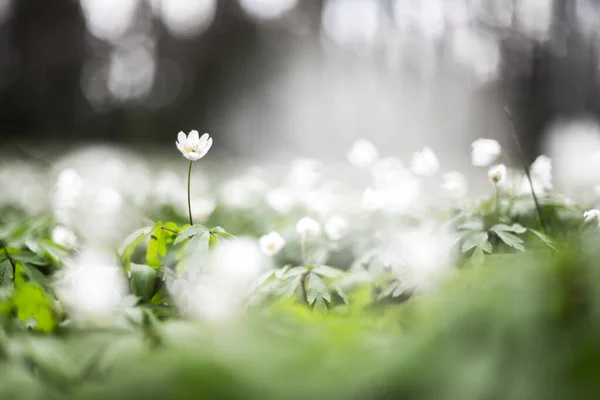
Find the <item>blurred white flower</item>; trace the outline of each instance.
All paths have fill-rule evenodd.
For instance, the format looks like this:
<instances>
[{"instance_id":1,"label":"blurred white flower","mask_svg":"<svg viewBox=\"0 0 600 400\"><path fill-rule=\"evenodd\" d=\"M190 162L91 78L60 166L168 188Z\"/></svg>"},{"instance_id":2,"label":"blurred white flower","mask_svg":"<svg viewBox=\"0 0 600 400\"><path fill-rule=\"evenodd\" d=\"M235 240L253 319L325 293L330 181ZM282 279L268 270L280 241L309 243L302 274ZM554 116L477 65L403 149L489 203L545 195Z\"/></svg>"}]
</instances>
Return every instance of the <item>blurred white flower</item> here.
<instances>
[{"instance_id":1,"label":"blurred white flower","mask_svg":"<svg viewBox=\"0 0 600 400\"><path fill-rule=\"evenodd\" d=\"M185 132L179 132L176 144L177 147L184 156L186 158L191 161L196 161L204 157L212 146L213 140L208 133L204 133L200 138L198 131L192 130L186 138Z\"/></svg>"},{"instance_id":2,"label":"blurred white flower","mask_svg":"<svg viewBox=\"0 0 600 400\"><path fill-rule=\"evenodd\" d=\"M549 156L539 155L529 169L530 175L536 194L543 194L551 191L553 187L552 174L552 161ZM523 176L521 180L521 184L518 192L521 194L531 193L531 186L526 176Z\"/></svg>"},{"instance_id":3,"label":"blurred white flower","mask_svg":"<svg viewBox=\"0 0 600 400\"><path fill-rule=\"evenodd\" d=\"M59 245L68 248L74 248L77 242L77 238L74 232L70 229L64 226L59 225L53 229L51 234L51 238L53 242Z\"/></svg>"},{"instance_id":4,"label":"blurred white flower","mask_svg":"<svg viewBox=\"0 0 600 400\"><path fill-rule=\"evenodd\" d=\"M326 221L325 226L325 232L328 238L334 241L339 240L344 237L347 233L348 229L348 222L343 218L339 216L332 216Z\"/></svg>"},{"instance_id":5,"label":"blurred white flower","mask_svg":"<svg viewBox=\"0 0 600 400\"><path fill-rule=\"evenodd\" d=\"M501 184L505 181L507 173L507 170L504 164L500 164L494 166L489 169L488 174L490 181L495 185Z\"/></svg>"},{"instance_id":6,"label":"blurred white flower","mask_svg":"<svg viewBox=\"0 0 600 400\"><path fill-rule=\"evenodd\" d=\"M313 186L318 182L321 176L321 170L322 164L316 160L308 158L300 158L293 161L292 164L290 173L287 179L288 186L295 189L304 190Z\"/></svg>"},{"instance_id":7,"label":"blurred white flower","mask_svg":"<svg viewBox=\"0 0 600 400\"><path fill-rule=\"evenodd\" d=\"M262 251L267 255L272 256L276 254L284 247L286 243L284 238L280 234L276 232L270 232L270 233L262 236L259 240L259 244Z\"/></svg>"},{"instance_id":8,"label":"blurred white flower","mask_svg":"<svg viewBox=\"0 0 600 400\"><path fill-rule=\"evenodd\" d=\"M313 219L309 217L305 217L297 222L296 227L297 232L304 238L308 237L317 236L321 233L321 228L319 223Z\"/></svg>"},{"instance_id":9,"label":"blurred white flower","mask_svg":"<svg viewBox=\"0 0 600 400\"><path fill-rule=\"evenodd\" d=\"M411 170L417 175L427 177L432 176L439 171L440 165L436 155L429 147L425 147L420 151L416 151L413 155L411 163Z\"/></svg>"},{"instance_id":10,"label":"blurred white flower","mask_svg":"<svg viewBox=\"0 0 600 400\"><path fill-rule=\"evenodd\" d=\"M372 187L366 187L363 193L362 200L362 205L364 209L368 211L372 211L377 210L382 208L384 201L382 194L379 190L377 190Z\"/></svg>"},{"instance_id":11,"label":"blurred white flower","mask_svg":"<svg viewBox=\"0 0 600 400\"><path fill-rule=\"evenodd\" d=\"M354 166L360 168L367 168L373 165L378 159L379 154L377 148L372 142L365 139L359 139L354 142L347 156L348 161Z\"/></svg>"},{"instance_id":12,"label":"blurred white flower","mask_svg":"<svg viewBox=\"0 0 600 400\"><path fill-rule=\"evenodd\" d=\"M465 197L467 193L468 189L468 182L465 176L458 172L453 171L442 174L442 187L447 194L452 197L459 198Z\"/></svg>"},{"instance_id":13,"label":"blurred white flower","mask_svg":"<svg viewBox=\"0 0 600 400\"><path fill-rule=\"evenodd\" d=\"M501 147L499 143L495 140L491 139L480 138L471 143L471 159L472 165L477 166L483 167L488 166L496 160L500 156L501 152Z\"/></svg>"},{"instance_id":14,"label":"blurred white flower","mask_svg":"<svg viewBox=\"0 0 600 400\"><path fill-rule=\"evenodd\" d=\"M584 222L586 223L590 223L595 222L599 227L600 225L600 210L596 209L590 209L592 210L585 211L583 214Z\"/></svg>"},{"instance_id":15,"label":"blurred white flower","mask_svg":"<svg viewBox=\"0 0 600 400\"><path fill-rule=\"evenodd\" d=\"M389 238L389 253L398 257L403 262L392 264L394 271L400 280L406 285L420 291L426 290L434 287L451 271L456 254L455 247L456 235L452 232L432 224L425 224L418 227L411 228Z\"/></svg>"},{"instance_id":16,"label":"blurred white flower","mask_svg":"<svg viewBox=\"0 0 600 400\"><path fill-rule=\"evenodd\" d=\"M202 270L197 270L188 274L188 278L174 277L167 277L167 287L182 312L192 317L215 323L227 322L242 314L246 307L247 298L255 288L257 280L267 263L266 259L255 239L239 237L234 241L229 241L222 243L209 253L204 261ZM199 268L195 264L189 268ZM194 279L197 274L199 279Z\"/></svg>"},{"instance_id":17,"label":"blurred white flower","mask_svg":"<svg viewBox=\"0 0 600 400\"><path fill-rule=\"evenodd\" d=\"M110 252L104 252L86 249L72 260L66 263L65 268L56 283L56 289L58 296L72 313L73 318L80 319L105 320L115 316L127 292L127 285L121 268L116 265L116 261Z\"/></svg>"},{"instance_id":18,"label":"blurred white flower","mask_svg":"<svg viewBox=\"0 0 600 400\"><path fill-rule=\"evenodd\" d=\"M286 214L291 210L294 205L294 200L290 195L287 190L281 188L277 188L269 191L266 196L266 201L268 205L280 214Z\"/></svg>"},{"instance_id":19,"label":"blurred white flower","mask_svg":"<svg viewBox=\"0 0 600 400\"><path fill-rule=\"evenodd\" d=\"M221 200L225 205L237 208L248 209L257 205L260 200L264 198L264 193L267 188L267 184L259 177L250 175L246 175L239 178L231 179L224 182L219 190L219 195Z\"/></svg>"},{"instance_id":20,"label":"blurred white flower","mask_svg":"<svg viewBox=\"0 0 600 400\"><path fill-rule=\"evenodd\" d=\"M216 201L212 199L200 198L194 198L191 200L192 206L192 211L194 219L201 222L207 220L216 208Z\"/></svg>"},{"instance_id":21,"label":"blurred white flower","mask_svg":"<svg viewBox=\"0 0 600 400\"><path fill-rule=\"evenodd\" d=\"M580 201L588 188L600 182L598 171L599 166L595 161L595 154L600 153L600 124L594 120L573 120L569 121L559 121L550 128L547 137L547 154L552 157L554 177L556 181L565 195L571 196Z\"/></svg>"}]
</instances>

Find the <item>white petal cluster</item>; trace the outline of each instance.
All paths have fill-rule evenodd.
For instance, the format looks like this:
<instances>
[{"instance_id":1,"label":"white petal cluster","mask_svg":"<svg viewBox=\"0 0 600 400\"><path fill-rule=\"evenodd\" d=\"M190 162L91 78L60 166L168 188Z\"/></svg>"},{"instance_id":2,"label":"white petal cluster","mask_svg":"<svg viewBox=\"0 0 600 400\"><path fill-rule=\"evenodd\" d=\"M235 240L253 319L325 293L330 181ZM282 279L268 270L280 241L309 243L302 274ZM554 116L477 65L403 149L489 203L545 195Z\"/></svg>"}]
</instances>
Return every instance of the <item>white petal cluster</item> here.
<instances>
[{"instance_id":1,"label":"white petal cluster","mask_svg":"<svg viewBox=\"0 0 600 400\"><path fill-rule=\"evenodd\" d=\"M354 166L360 168L369 168L378 160L379 154L377 147L371 142L365 139L357 139L352 146L347 156L348 161Z\"/></svg>"},{"instance_id":2,"label":"white petal cluster","mask_svg":"<svg viewBox=\"0 0 600 400\"><path fill-rule=\"evenodd\" d=\"M336 241L341 239L347 234L348 228L348 222L343 218L339 216L334 215L327 220L325 224L325 233L327 237L331 240Z\"/></svg>"},{"instance_id":3,"label":"white petal cluster","mask_svg":"<svg viewBox=\"0 0 600 400\"><path fill-rule=\"evenodd\" d=\"M466 196L468 189L468 182L466 177L462 174L458 172L453 171L442 174L442 187L448 196L455 198L462 198Z\"/></svg>"},{"instance_id":4,"label":"white petal cluster","mask_svg":"<svg viewBox=\"0 0 600 400\"><path fill-rule=\"evenodd\" d=\"M312 237L320 235L321 231L321 227L319 223L313 219L309 217L304 217L298 221L296 225L296 229L298 233L302 238Z\"/></svg>"},{"instance_id":5,"label":"white petal cluster","mask_svg":"<svg viewBox=\"0 0 600 400\"><path fill-rule=\"evenodd\" d=\"M67 264L57 282L55 288L59 297L71 311L74 318L102 322L106 322L112 319L118 311L127 292L127 285L122 269L118 266L113 256L108 252L86 249Z\"/></svg>"},{"instance_id":6,"label":"white petal cluster","mask_svg":"<svg viewBox=\"0 0 600 400\"><path fill-rule=\"evenodd\" d=\"M212 146L213 140L208 133L204 133L200 138L198 131L193 130L187 135L183 132L179 132L177 142L176 140L176 145L185 158L191 161L196 161L204 157Z\"/></svg>"},{"instance_id":7,"label":"white petal cluster","mask_svg":"<svg viewBox=\"0 0 600 400\"><path fill-rule=\"evenodd\" d=\"M599 227L600 225L600 210L596 209L590 209L592 210L585 211L583 214L584 222L587 223L591 223L595 222Z\"/></svg>"},{"instance_id":8,"label":"white petal cluster","mask_svg":"<svg viewBox=\"0 0 600 400\"><path fill-rule=\"evenodd\" d=\"M507 172L506 166L504 164L500 164L494 166L489 169L488 174L490 180L494 185L498 185L503 183L506 180Z\"/></svg>"},{"instance_id":9,"label":"white petal cluster","mask_svg":"<svg viewBox=\"0 0 600 400\"><path fill-rule=\"evenodd\" d=\"M70 229L64 226L59 225L54 228L51 233L51 237L53 242L57 244L66 248L74 248L77 242L77 237L74 232Z\"/></svg>"},{"instance_id":10,"label":"white petal cluster","mask_svg":"<svg viewBox=\"0 0 600 400\"><path fill-rule=\"evenodd\" d=\"M270 233L262 236L259 240L259 244L262 252L269 256L272 256L276 254L285 246L286 242L284 238L280 234L276 232L270 232Z\"/></svg>"},{"instance_id":11,"label":"white petal cluster","mask_svg":"<svg viewBox=\"0 0 600 400\"><path fill-rule=\"evenodd\" d=\"M491 139L480 138L471 143L471 159L472 165L479 167L485 167L490 165L497 160L501 153L501 147L499 143L495 140Z\"/></svg>"},{"instance_id":12,"label":"white petal cluster","mask_svg":"<svg viewBox=\"0 0 600 400\"><path fill-rule=\"evenodd\" d=\"M411 170L417 175L428 177L435 175L440 169L440 164L437 157L430 147L424 147L423 149L414 153L412 158L411 165Z\"/></svg>"}]
</instances>

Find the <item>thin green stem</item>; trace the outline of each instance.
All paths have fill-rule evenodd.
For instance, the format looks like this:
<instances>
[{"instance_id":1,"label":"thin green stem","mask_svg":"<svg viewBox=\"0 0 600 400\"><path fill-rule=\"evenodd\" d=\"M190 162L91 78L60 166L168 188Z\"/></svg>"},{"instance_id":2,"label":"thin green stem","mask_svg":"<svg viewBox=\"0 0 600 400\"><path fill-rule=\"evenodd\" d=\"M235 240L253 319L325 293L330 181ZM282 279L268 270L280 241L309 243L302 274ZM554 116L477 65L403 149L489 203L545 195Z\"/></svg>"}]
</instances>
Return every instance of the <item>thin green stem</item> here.
<instances>
[{"instance_id":1,"label":"thin green stem","mask_svg":"<svg viewBox=\"0 0 600 400\"><path fill-rule=\"evenodd\" d=\"M494 185L495 189L495 204L496 220L496 224L499 224L500 222L500 192L497 184Z\"/></svg>"},{"instance_id":2,"label":"thin green stem","mask_svg":"<svg viewBox=\"0 0 600 400\"><path fill-rule=\"evenodd\" d=\"M307 262L305 252L306 254L305 245L305 236L303 235L301 235L301 256L303 265L306 266Z\"/></svg>"},{"instance_id":3,"label":"thin green stem","mask_svg":"<svg viewBox=\"0 0 600 400\"><path fill-rule=\"evenodd\" d=\"M544 234L548 235L545 222L543 218L541 207L537 196L535 192L531 176L528 168L526 163L524 154L518 138L512 115L508 107L505 107L505 112L507 117L510 122L512 137L518 151L522 165L530 186L531 192L542 229Z\"/></svg>"},{"instance_id":4,"label":"thin green stem","mask_svg":"<svg viewBox=\"0 0 600 400\"><path fill-rule=\"evenodd\" d=\"M188 176L188 188L187 194L188 198L188 207L189 219L190 225L193 225L192 213L191 208L191 179L192 165L193 161L190 161L189 165Z\"/></svg>"}]
</instances>

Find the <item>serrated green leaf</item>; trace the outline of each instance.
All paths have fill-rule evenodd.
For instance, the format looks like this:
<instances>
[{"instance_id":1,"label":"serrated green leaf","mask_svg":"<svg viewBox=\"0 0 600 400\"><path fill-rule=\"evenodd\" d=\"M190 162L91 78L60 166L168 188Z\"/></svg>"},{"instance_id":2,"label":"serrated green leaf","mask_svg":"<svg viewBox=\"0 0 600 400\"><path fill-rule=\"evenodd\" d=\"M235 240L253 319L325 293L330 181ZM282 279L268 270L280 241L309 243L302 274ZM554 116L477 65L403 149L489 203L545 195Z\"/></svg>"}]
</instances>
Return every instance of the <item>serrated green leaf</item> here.
<instances>
[{"instance_id":1,"label":"serrated green leaf","mask_svg":"<svg viewBox=\"0 0 600 400\"><path fill-rule=\"evenodd\" d=\"M319 265L310 270L314 273L321 276L331 278L338 278L344 275L344 272L338 269L329 266L323 265Z\"/></svg>"},{"instance_id":2,"label":"serrated green leaf","mask_svg":"<svg viewBox=\"0 0 600 400\"><path fill-rule=\"evenodd\" d=\"M211 234L208 230L205 230L204 233L194 235L187 243L183 252L183 256L186 257L198 252L204 252L208 251L209 247L209 242Z\"/></svg>"},{"instance_id":3,"label":"serrated green leaf","mask_svg":"<svg viewBox=\"0 0 600 400\"><path fill-rule=\"evenodd\" d=\"M160 256L164 257L166 254L166 243L167 231L162 229L162 222L160 225L156 224L151 233L150 241L149 241L146 253L146 259L147 265L154 267L159 267L162 263L159 257Z\"/></svg>"},{"instance_id":4,"label":"serrated green leaf","mask_svg":"<svg viewBox=\"0 0 600 400\"><path fill-rule=\"evenodd\" d=\"M131 263L131 281L132 289L135 295L140 297L146 301L150 299L153 293L155 284L156 273L155 269L149 266Z\"/></svg>"},{"instance_id":5,"label":"serrated green leaf","mask_svg":"<svg viewBox=\"0 0 600 400\"><path fill-rule=\"evenodd\" d=\"M11 254L11 258L16 261L29 264L44 266L48 264L48 261L44 259L44 258L32 253L20 251L13 254Z\"/></svg>"},{"instance_id":6,"label":"serrated green leaf","mask_svg":"<svg viewBox=\"0 0 600 400\"><path fill-rule=\"evenodd\" d=\"M3 286L12 285L13 283L14 274L12 265L8 259L7 259L0 263L0 287Z\"/></svg>"},{"instance_id":7,"label":"serrated green leaf","mask_svg":"<svg viewBox=\"0 0 600 400\"><path fill-rule=\"evenodd\" d=\"M151 233L154 227L145 227L135 231L126 238L123 243L119 249L119 254L121 254L121 258L128 263L135 250L138 245L142 243L145 238Z\"/></svg>"},{"instance_id":8,"label":"serrated green leaf","mask_svg":"<svg viewBox=\"0 0 600 400\"><path fill-rule=\"evenodd\" d=\"M484 255L483 248L478 246L479 247L476 247L471 256L471 262L476 266L482 265L484 261Z\"/></svg>"},{"instance_id":9,"label":"serrated green leaf","mask_svg":"<svg viewBox=\"0 0 600 400\"><path fill-rule=\"evenodd\" d=\"M347 306L349 303L348 297L347 296L341 285L337 284L335 286L335 290L337 293L342 299Z\"/></svg>"},{"instance_id":10,"label":"serrated green leaf","mask_svg":"<svg viewBox=\"0 0 600 400\"><path fill-rule=\"evenodd\" d=\"M303 275L297 275L292 277L288 278L282 282L283 284L277 292L283 297L291 297L296 291Z\"/></svg>"},{"instance_id":11,"label":"serrated green leaf","mask_svg":"<svg viewBox=\"0 0 600 400\"><path fill-rule=\"evenodd\" d=\"M466 252L475 247L481 247L485 246L485 242L488 241L488 236L487 232L474 232L465 236L465 240L461 248L461 252Z\"/></svg>"},{"instance_id":12,"label":"serrated green leaf","mask_svg":"<svg viewBox=\"0 0 600 400\"><path fill-rule=\"evenodd\" d=\"M552 249L556 251L557 249L555 244L553 240L548 236L536 230L530 228L529 231L533 234L545 244Z\"/></svg>"},{"instance_id":13,"label":"serrated green leaf","mask_svg":"<svg viewBox=\"0 0 600 400\"><path fill-rule=\"evenodd\" d=\"M30 282L37 284L41 286L46 286L48 279L41 271L34 266L28 264L22 263L17 263L22 266L25 273Z\"/></svg>"},{"instance_id":14,"label":"serrated green leaf","mask_svg":"<svg viewBox=\"0 0 600 400\"><path fill-rule=\"evenodd\" d=\"M211 232L219 237L231 239L235 238L234 236L223 229L222 227L218 226L213 228L212 227Z\"/></svg>"},{"instance_id":15,"label":"serrated green leaf","mask_svg":"<svg viewBox=\"0 0 600 400\"><path fill-rule=\"evenodd\" d=\"M319 276L311 272L306 278L307 292L307 300L309 304L313 304L317 298L321 298L326 300L327 302L331 302L331 298L328 290L326 286Z\"/></svg>"},{"instance_id":16,"label":"serrated green leaf","mask_svg":"<svg viewBox=\"0 0 600 400\"><path fill-rule=\"evenodd\" d=\"M511 226L509 226L505 224L497 224L491 227L490 231L491 230L497 233L500 232L513 232L519 234L523 233L527 230L524 227L517 223L516 223Z\"/></svg>"},{"instance_id":17,"label":"serrated green leaf","mask_svg":"<svg viewBox=\"0 0 600 400\"><path fill-rule=\"evenodd\" d=\"M289 269L284 273L281 275L281 279L286 279L290 277L301 275L307 272L309 270L308 269L302 266L298 266Z\"/></svg>"},{"instance_id":18,"label":"serrated green leaf","mask_svg":"<svg viewBox=\"0 0 600 400\"><path fill-rule=\"evenodd\" d=\"M523 245L523 240L521 239L517 236L511 233L503 231L497 231L496 233L501 240L507 245L516 249L520 251L525 251L525 249Z\"/></svg>"},{"instance_id":19,"label":"serrated green leaf","mask_svg":"<svg viewBox=\"0 0 600 400\"><path fill-rule=\"evenodd\" d=\"M194 225L187 228L180 232L178 236L172 244L176 245L193 236L195 237L208 231L208 228L202 225Z\"/></svg>"}]
</instances>

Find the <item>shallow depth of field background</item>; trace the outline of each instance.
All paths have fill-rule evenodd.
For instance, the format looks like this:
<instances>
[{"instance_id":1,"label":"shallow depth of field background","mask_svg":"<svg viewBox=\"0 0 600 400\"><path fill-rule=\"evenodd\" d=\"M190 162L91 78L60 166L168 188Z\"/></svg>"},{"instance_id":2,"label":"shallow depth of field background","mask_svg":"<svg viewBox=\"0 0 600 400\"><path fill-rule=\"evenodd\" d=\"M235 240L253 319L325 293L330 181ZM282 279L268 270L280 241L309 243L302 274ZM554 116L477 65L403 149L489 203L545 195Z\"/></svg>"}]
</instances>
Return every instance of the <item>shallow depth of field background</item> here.
<instances>
[{"instance_id":1,"label":"shallow depth of field background","mask_svg":"<svg viewBox=\"0 0 600 400\"><path fill-rule=\"evenodd\" d=\"M512 107L523 144L530 159L543 149L544 135L557 122L595 119L600 108L598 92L598 39L600 31L600 3L595 0L554 1L550 0L49 0L0 0L0 129L4 152L15 153L15 145L37 154L41 151L88 143L126 144L134 148L171 146L177 131L195 129L212 133L215 138L215 154L255 159L305 155L339 162L354 139L365 136L391 155L406 156L425 145L431 146L445 164L457 168L467 166L468 143L477 137L493 137L510 146L504 105Z\"/></svg>"}]
</instances>

